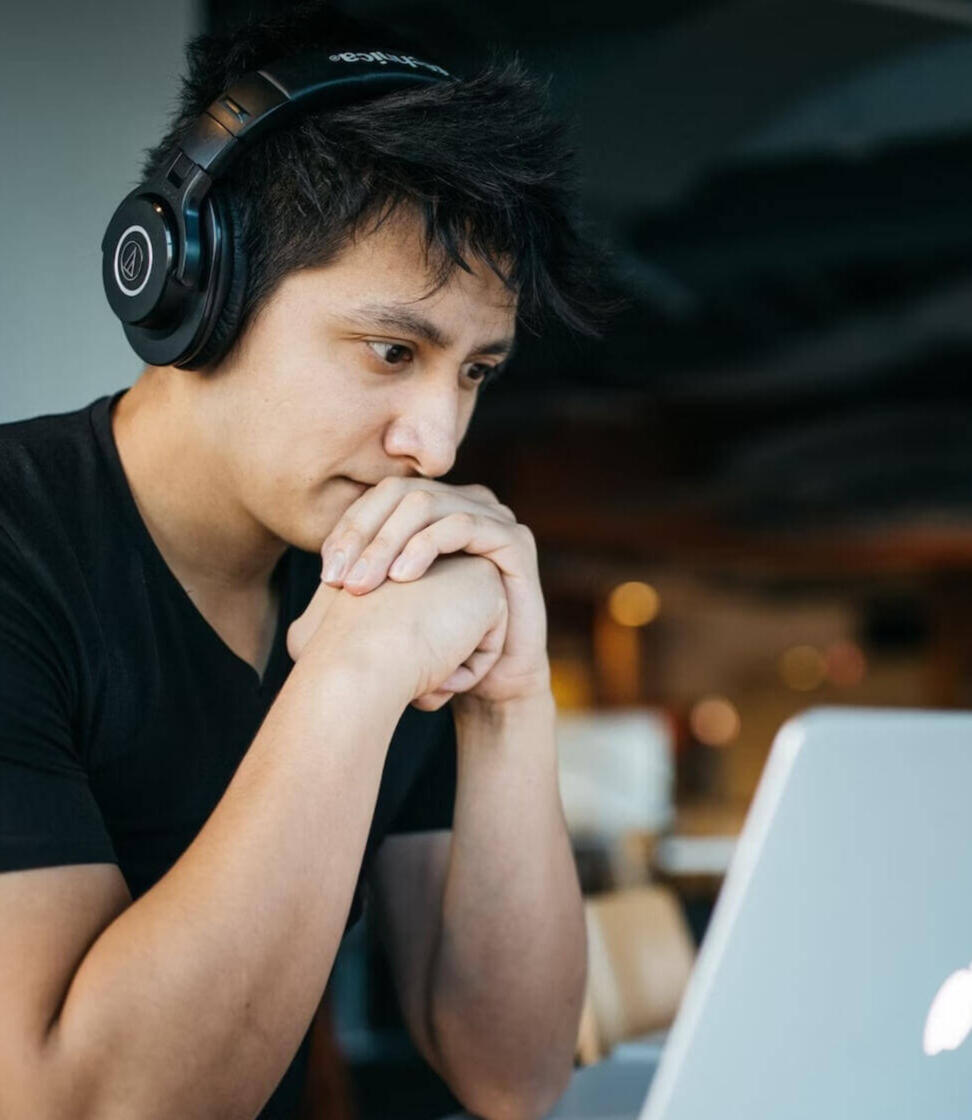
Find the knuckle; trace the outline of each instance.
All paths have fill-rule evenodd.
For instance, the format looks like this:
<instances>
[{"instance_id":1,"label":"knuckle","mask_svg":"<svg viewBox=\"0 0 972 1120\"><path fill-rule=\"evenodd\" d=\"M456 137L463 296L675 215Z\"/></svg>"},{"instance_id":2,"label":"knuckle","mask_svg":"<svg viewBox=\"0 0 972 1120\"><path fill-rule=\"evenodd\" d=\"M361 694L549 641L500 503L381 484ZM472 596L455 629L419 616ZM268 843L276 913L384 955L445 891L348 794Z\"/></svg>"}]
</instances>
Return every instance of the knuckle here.
<instances>
[{"instance_id":1,"label":"knuckle","mask_svg":"<svg viewBox=\"0 0 972 1120\"><path fill-rule=\"evenodd\" d=\"M335 540L339 540L344 545L352 544L363 539L365 535L363 529L353 521L348 520L339 536L335 535Z\"/></svg>"},{"instance_id":2,"label":"knuckle","mask_svg":"<svg viewBox=\"0 0 972 1120\"><path fill-rule=\"evenodd\" d=\"M428 554L429 550L427 542L415 536L401 551L399 556L406 562L419 562Z\"/></svg>"},{"instance_id":3,"label":"knuckle","mask_svg":"<svg viewBox=\"0 0 972 1120\"><path fill-rule=\"evenodd\" d=\"M431 542L431 534L432 526L427 526L413 535L404 545L401 550L403 554L411 555L420 552L425 551Z\"/></svg>"},{"instance_id":4,"label":"knuckle","mask_svg":"<svg viewBox=\"0 0 972 1120\"><path fill-rule=\"evenodd\" d=\"M499 504L497 507L498 512L506 516L515 522L516 520L516 515L510 507L504 504Z\"/></svg>"},{"instance_id":5,"label":"knuckle","mask_svg":"<svg viewBox=\"0 0 972 1120\"><path fill-rule=\"evenodd\" d=\"M476 522L475 516L467 511L458 511L449 515L447 519L450 523L458 528L466 530L472 529Z\"/></svg>"},{"instance_id":6,"label":"knuckle","mask_svg":"<svg viewBox=\"0 0 972 1120\"><path fill-rule=\"evenodd\" d=\"M472 484L471 488L473 495L487 502L494 504L499 504L499 501L492 489L482 484Z\"/></svg>"},{"instance_id":7,"label":"knuckle","mask_svg":"<svg viewBox=\"0 0 972 1120\"><path fill-rule=\"evenodd\" d=\"M409 490L404 496L401 504L409 509L421 514L427 514L431 512L435 504L435 500L434 496L430 491L422 489Z\"/></svg>"},{"instance_id":8,"label":"knuckle","mask_svg":"<svg viewBox=\"0 0 972 1120\"><path fill-rule=\"evenodd\" d=\"M367 558L371 558L375 556L387 553L395 547L395 543L391 538L386 535L379 533L373 540L363 554Z\"/></svg>"}]
</instances>

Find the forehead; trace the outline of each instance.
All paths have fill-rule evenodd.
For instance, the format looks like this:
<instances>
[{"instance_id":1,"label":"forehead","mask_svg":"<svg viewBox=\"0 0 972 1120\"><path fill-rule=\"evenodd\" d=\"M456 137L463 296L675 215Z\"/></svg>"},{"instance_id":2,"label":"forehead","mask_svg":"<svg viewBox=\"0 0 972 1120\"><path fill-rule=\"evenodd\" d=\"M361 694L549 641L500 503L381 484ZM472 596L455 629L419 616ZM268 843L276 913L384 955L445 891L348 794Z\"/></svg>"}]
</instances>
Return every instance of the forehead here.
<instances>
[{"instance_id":1,"label":"forehead","mask_svg":"<svg viewBox=\"0 0 972 1120\"><path fill-rule=\"evenodd\" d=\"M374 221L367 224L336 259L319 268L302 270L287 279L298 282L302 275L309 294L316 288L318 298L326 298L329 307L337 310L365 304L407 306L448 322L473 318L478 327L491 326L512 335L517 306L516 298L486 262L476 257L465 257L471 272L456 267L445 282L433 293L439 260L430 258L425 244L422 220L414 212L399 208L375 229Z\"/></svg>"}]
</instances>

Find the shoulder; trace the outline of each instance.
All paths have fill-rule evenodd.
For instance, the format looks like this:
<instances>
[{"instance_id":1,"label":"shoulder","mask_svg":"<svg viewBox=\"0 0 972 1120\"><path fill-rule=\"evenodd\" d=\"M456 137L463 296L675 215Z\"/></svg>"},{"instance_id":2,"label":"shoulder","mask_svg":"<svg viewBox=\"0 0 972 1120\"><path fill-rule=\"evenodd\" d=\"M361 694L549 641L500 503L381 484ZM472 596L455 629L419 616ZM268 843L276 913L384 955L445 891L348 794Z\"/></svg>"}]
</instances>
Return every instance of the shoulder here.
<instances>
[{"instance_id":1,"label":"shoulder","mask_svg":"<svg viewBox=\"0 0 972 1120\"><path fill-rule=\"evenodd\" d=\"M0 424L0 524L17 543L27 543L32 533L50 531L83 515L84 498L98 477L98 453L90 413L105 397L80 409Z\"/></svg>"},{"instance_id":2,"label":"shoulder","mask_svg":"<svg viewBox=\"0 0 972 1120\"><path fill-rule=\"evenodd\" d=\"M106 424L111 397L106 395L78 409L0 424L0 525L26 554L39 547L50 551L73 540L103 537L106 520L115 520L116 507L108 495L113 483L106 453L100 443L97 424Z\"/></svg>"},{"instance_id":3,"label":"shoulder","mask_svg":"<svg viewBox=\"0 0 972 1120\"><path fill-rule=\"evenodd\" d=\"M81 409L0 424L0 592L9 610L12 599L19 601L62 641L75 629L73 618L87 598L87 573L105 539L104 526L107 504L104 493L107 483L90 417L97 401Z\"/></svg>"}]
</instances>

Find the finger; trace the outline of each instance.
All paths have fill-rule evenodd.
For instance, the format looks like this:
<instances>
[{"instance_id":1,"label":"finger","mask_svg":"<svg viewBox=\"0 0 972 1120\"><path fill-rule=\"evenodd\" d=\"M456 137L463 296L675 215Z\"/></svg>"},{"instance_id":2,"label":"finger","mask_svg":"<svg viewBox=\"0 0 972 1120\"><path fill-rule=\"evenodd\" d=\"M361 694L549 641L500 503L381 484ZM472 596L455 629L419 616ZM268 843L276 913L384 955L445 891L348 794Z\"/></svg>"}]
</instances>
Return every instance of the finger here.
<instances>
[{"instance_id":1,"label":"finger","mask_svg":"<svg viewBox=\"0 0 972 1120\"><path fill-rule=\"evenodd\" d=\"M497 520L486 507L471 502L453 493L434 493L423 490L414 490L407 493L382 526L375 537L363 550L356 563L342 581L346 589L358 595L375 588L385 580L393 563L413 539L424 530L455 517L466 518L471 525L474 518L483 517L505 527L506 522Z\"/></svg>"},{"instance_id":2,"label":"finger","mask_svg":"<svg viewBox=\"0 0 972 1120\"><path fill-rule=\"evenodd\" d=\"M461 551L487 557L495 563L501 572L512 576L523 575L534 562L534 556L525 546L525 536L518 524L511 525L488 516L476 515L463 512L449 515L419 531L410 539L387 573L390 578L397 581L410 581L423 575L438 556Z\"/></svg>"},{"instance_id":3,"label":"finger","mask_svg":"<svg viewBox=\"0 0 972 1120\"><path fill-rule=\"evenodd\" d=\"M505 520L514 522L518 519L510 507L503 504L491 489L481 484L469 484L452 487L453 489L461 492L467 497L501 514Z\"/></svg>"},{"instance_id":4,"label":"finger","mask_svg":"<svg viewBox=\"0 0 972 1120\"><path fill-rule=\"evenodd\" d=\"M484 634L477 648L469 658L433 690L423 694L412 702L413 706L419 707L425 710L435 710L450 699L456 692L467 691L479 683L493 667L503 652L507 622L505 615ZM458 680L458 686L453 683Z\"/></svg>"},{"instance_id":5,"label":"finger","mask_svg":"<svg viewBox=\"0 0 972 1120\"><path fill-rule=\"evenodd\" d=\"M329 610L340 593L340 591L320 582L303 613L289 624L286 639L288 652L292 660L296 661L307 642L320 626Z\"/></svg>"},{"instance_id":6,"label":"finger","mask_svg":"<svg viewBox=\"0 0 972 1120\"><path fill-rule=\"evenodd\" d=\"M343 582L345 586L356 593L362 593L372 589L384 581L388 567L412 536L443 514L441 497L426 489L413 489L404 493L396 505L392 507L370 537L365 540L365 533L358 529L357 535L346 536L344 550L349 558ZM452 496L449 500L452 505L461 499Z\"/></svg>"},{"instance_id":7,"label":"finger","mask_svg":"<svg viewBox=\"0 0 972 1120\"><path fill-rule=\"evenodd\" d=\"M505 614L501 619L484 634L475 651L442 682L437 686L441 690L446 690L456 693L468 691L476 686L488 673L500 658L504 648L508 618Z\"/></svg>"},{"instance_id":8,"label":"finger","mask_svg":"<svg viewBox=\"0 0 972 1120\"><path fill-rule=\"evenodd\" d=\"M487 674L496 663L499 656L498 652L477 652L473 654L461 665L443 682L440 688L455 693L460 693L468 691L475 687Z\"/></svg>"},{"instance_id":9,"label":"finger","mask_svg":"<svg viewBox=\"0 0 972 1120\"><path fill-rule=\"evenodd\" d=\"M439 709L453 697L454 693L443 690L437 690L422 695L411 702L411 706L426 711L434 711Z\"/></svg>"},{"instance_id":10,"label":"finger","mask_svg":"<svg viewBox=\"0 0 972 1120\"><path fill-rule=\"evenodd\" d=\"M489 508L495 517L511 522L517 521L512 510L498 502L493 492L480 485L455 486L424 478L400 478L389 476L360 496L345 512L322 543L321 552L324 559L324 580L329 583L340 582L407 494L416 490L452 498L452 506L438 507L440 517L451 509L465 508L475 512L480 508Z\"/></svg>"},{"instance_id":11,"label":"finger","mask_svg":"<svg viewBox=\"0 0 972 1120\"><path fill-rule=\"evenodd\" d=\"M350 505L322 543L322 579L327 583L340 585L342 579L406 492L406 480L388 477L366 491Z\"/></svg>"}]
</instances>

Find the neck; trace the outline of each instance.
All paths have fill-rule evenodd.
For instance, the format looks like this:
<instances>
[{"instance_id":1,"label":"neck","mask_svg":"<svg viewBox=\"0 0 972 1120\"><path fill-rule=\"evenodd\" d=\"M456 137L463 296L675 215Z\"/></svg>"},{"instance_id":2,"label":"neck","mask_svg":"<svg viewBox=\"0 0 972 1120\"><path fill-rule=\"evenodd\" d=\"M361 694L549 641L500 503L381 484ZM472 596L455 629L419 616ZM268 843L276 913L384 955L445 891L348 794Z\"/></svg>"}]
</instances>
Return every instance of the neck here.
<instances>
[{"instance_id":1,"label":"neck","mask_svg":"<svg viewBox=\"0 0 972 1120\"><path fill-rule=\"evenodd\" d=\"M117 403L112 414L112 429L126 476L142 518L167 563L181 581L230 595L251 593L267 586L274 567L287 545L255 519L234 489L232 474L214 423L208 423L207 404L212 408L216 395L207 393L201 375L173 367L148 367Z\"/></svg>"}]
</instances>

